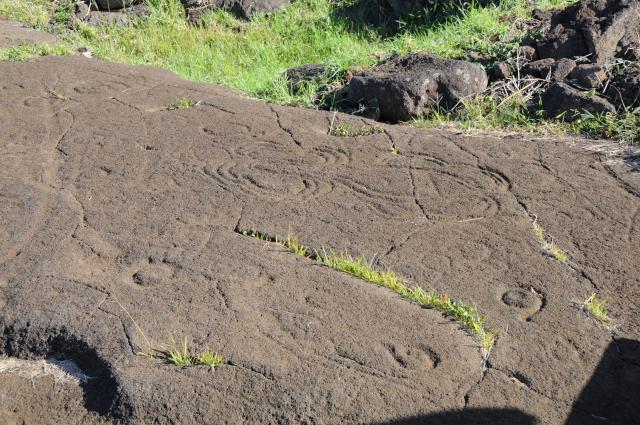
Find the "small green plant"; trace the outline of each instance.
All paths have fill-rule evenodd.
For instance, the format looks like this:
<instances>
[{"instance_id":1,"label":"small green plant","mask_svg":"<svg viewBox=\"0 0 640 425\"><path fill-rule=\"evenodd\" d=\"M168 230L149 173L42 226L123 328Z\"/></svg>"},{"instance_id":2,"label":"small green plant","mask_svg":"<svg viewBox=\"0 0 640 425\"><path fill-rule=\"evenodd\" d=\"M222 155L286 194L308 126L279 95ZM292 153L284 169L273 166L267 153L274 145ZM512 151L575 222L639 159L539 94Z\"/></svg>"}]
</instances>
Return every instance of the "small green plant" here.
<instances>
[{"instance_id":1,"label":"small green plant","mask_svg":"<svg viewBox=\"0 0 640 425\"><path fill-rule=\"evenodd\" d=\"M534 221L533 225L535 234L537 239L542 245L543 249L551 255L557 260L562 263L566 263L569 259L567 254L557 245L548 237L543 227L535 221Z\"/></svg>"},{"instance_id":2,"label":"small green plant","mask_svg":"<svg viewBox=\"0 0 640 425\"><path fill-rule=\"evenodd\" d=\"M595 318L600 321L606 323L610 321L605 301L600 299L596 293L592 293L592 294L584 303L584 309Z\"/></svg>"},{"instance_id":3,"label":"small green plant","mask_svg":"<svg viewBox=\"0 0 640 425\"><path fill-rule=\"evenodd\" d=\"M288 249L295 254L300 255L306 257L311 257L310 253L307 247L301 244L296 236L289 233L287 236L286 240L278 241L277 236L275 242L279 245Z\"/></svg>"},{"instance_id":4,"label":"small green plant","mask_svg":"<svg viewBox=\"0 0 640 425\"><path fill-rule=\"evenodd\" d=\"M223 363L223 358L221 355L214 353L210 351L205 351L198 355L197 360L198 364L211 367L213 368L221 366Z\"/></svg>"},{"instance_id":5,"label":"small green plant","mask_svg":"<svg viewBox=\"0 0 640 425\"><path fill-rule=\"evenodd\" d=\"M174 339L171 345L168 350L166 360L173 365L186 367L187 366L192 366L194 363L194 358L190 353L188 344L186 336L182 344L177 344Z\"/></svg>"},{"instance_id":6,"label":"small green plant","mask_svg":"<svg viewBox=\"0 0 640 425\"><path fill-rule=\"evenodd\" d=\"M188 109L196 105L196 102L186 98L180 98L173 102L168 108L170 110L181 110Z\"/></svg>"},{"instance_id":7,"label":"small green plant","mask_svg":"<svg viewBox=\"0 0 640 425\"><path fill-rule=\"evenodd\" d=\"M353 125L345 123L340 123L331 130L331 135L338 137L351 137L366 136L381 133L384 131L383 127L379 125L364 125L359 129L355 128Z\"/></svg>"},{"instance_id":8,"label":"small green plant","mask_svg":"<svg viewBox=\"0 0 640 425\"><path fill-rule=\"evenodd\" d=\"M166 362L173 365L182 367L195 366L208 366L214 368L222 365L224 360L222 356L208 350L198 354L192 354L188 344L187 338L185 337L181 344L172 339L171 344L165 353L165 358Z\"/></svg>"}]
</instances>

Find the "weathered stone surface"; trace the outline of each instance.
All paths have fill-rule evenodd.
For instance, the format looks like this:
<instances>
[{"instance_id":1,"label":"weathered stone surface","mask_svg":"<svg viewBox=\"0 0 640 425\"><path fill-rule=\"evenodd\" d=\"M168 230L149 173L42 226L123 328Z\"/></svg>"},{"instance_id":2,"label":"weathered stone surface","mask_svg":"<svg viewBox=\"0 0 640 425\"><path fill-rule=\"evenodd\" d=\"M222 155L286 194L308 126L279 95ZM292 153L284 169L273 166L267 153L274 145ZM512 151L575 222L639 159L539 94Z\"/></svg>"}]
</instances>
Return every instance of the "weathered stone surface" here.
<instances>
[{"instance_id":1,"label":"weathered stone surface","mask_svg":"<svg viewBox=\"0 0 640 425\"><path fill-rule=\"evenodd\" d=\"M640 48L640 42L637 37L640 32L640 3L636 0L583 0L553 15L550 31L538 46L538 52L541 58L551 58L558 59L568 57L591 55L590 59L597 64L604 64L607 60L620 53L628 55L628 50L634 51Z\"/></svg>"},{"instance_id":2,"label":"weathered stone surface","mask_svg":"<svg viewBox=\"0 0 640 425\"><path fill-rule=\"evenodd\" d=\"M547 112L550 117L557 117L561 115L566 121L570 121L583 112L587 112L595 114L611 112L615 113L616 109L611 103L599 96L580 91L564 83L552 83L542 96L543 107Z\"/></svg>"},{"instance_id":3,"label":"weathered stone surface","mask_svg":"<svg viewBox=\"0 0 640 425\"><path fill-rule=\"evenodd\" d=\"M576 66L576 62L574 60L566 58L562 58L554 63L551 67L550 72L550 77L551 81L563 81L573 71Z\"/></svg>"},{"instance_id":4,"label":"weathered stone surface","mask_svg":"<svg viewBox=\"0 0 640 425\"><path fill-rule=\"evenodd\" d=\"M213 10L222 9L228 10L238 17L243 19L247 19L252 15L259 12L271 12L289 4L290 0L181 0L186 12L188 20L195 24L199 24L202 13Z\"/></svg>"},{"instance_id":5,"label":"weathered stone surface","mask_svg":"<svg viewBox=\"0 0 640 425\"><path fill-rule=\"evenodd\" d=\"M539 78L546 78L551 74L551 70L555 63L555 60L550 58L546 58L535 61L529 63L522 68L522 72L524 75L528 75Z\"/></svg>"},{"instance_id":6,"label":"weathered stone surface","mask_svg":"<svg viewBox=\"0 0 640 425\"><path fill-rule=\"evenodd\" d=\"M137 4L141 2L140 0L92 0L92 2L96 4L99 10L103 11L107 11L116 10L131 6Z\"/></svg>"},{"instance_id":7,"label":"weathered stone surface","mask_svg":"<svg viewBox=\"0 0 640 425\"><path fill-rule=\"evenodd\" d=\"M640 65L631 65L614 76L607 88L607 94L613 101L620 110L632 110L637 107L640 107Z\"/></svg>"},{"instance_id":8,"label":"weathered stone surface","mask_svg":"<svg viewBox=\"0 0 640 425\"><path fill-rule=\"evenodd\" d=\"M551 424L596 424L605 416L609 423L632 424L640 415L638 403L640 308L633 300L640 298L640 175L619 162L574 143L493 136L463 137L454 133L385 125L384 132L360 137L330 136L330 125L347 124L357 128L375 123L343 114L270 105L238 95L227 89L184 81L168 72L146 67L133 67L77 57L52 57L25 63L0 63L0 282L0 355L31 359L55 356L71 360L91 379L83 384L0 372L0 418L19 424L138 424L295 423ZM485 363L476 339L437 311L422 309L381 288L241 234L245 228L282 236L292 232L313 249L343 250L373 259L376 267L393 269L416 284L473 304L501 334ZM203 367L177 368L135 353L168 341L187 337L193 350L213 349L225 356L225 364L213 371ZM616 328L616 338L575 306L596 290L608 303ZM566 265L547 255L533 232L534 218L570 257ZM171 110L167 106L184 97L195 102L192 108Z\"/></svg>"},{"instance_id":9,"label":"weathered stone surface","mask_svg":"<svg viewBox=\"0 0 640 425\"><path fill-rule=\"evenodd\" d=\"M350 100L355 103L365 103L375 99L379 102L380 118L392 122L405 121L421 114L438 105L446 107L454 107L462 98L480 93L487 88L488 78L484 70L479 65L457 60L447 60L425 54L412 54L407 56L394 56L384 63L364 72L354 75L347 87Z\"/></svg>"},{"instance_id":10,"label":"weathered stone surface","mask_svg":"<svg viewBox=\"0 0 640 425\"><path fill-rule=\"evenodd\" d=\"M25 44L53 44L59 42L59 39L54 35L31 29L26 27L22 24L15 22L4 20L0 16L0 48L5 48Z\"/></svg>"},{"instance_id":11,"label":"weathered stone surface","mask_svg":"<svg viewBox=\"0 0 640 425\"><path fill-rule=\"evenodd\" d=\"M531 46L523 45L525 46L520 46L517 51L517 54L520 59L520 60L529 61L534 61L538 59L538 57L537 52L535 48Z\"/></svg>"},{"instance_id":12,"label":"weathered stone surface","mask_svg":"<svg viewBox=\"0 0 640 425\"><path fill-rule=\"evenodd\" d=\"M606 80L607 76L605 69L602 66L593 64L581 64L574 68L570 76L578 81L580 85L586 88L600 88Z\"/></svg>"},{"instance_id":13,"label":"weathered stone surface","mask_svg":"<svg viewBox=\"0 0 640 425\"><path fill-rule=\"evenodd\" d=\"M489 75L492 81L503 80L508 78L514 75L514 71L512 66L506 62L498 62L489 70Z\"/></svg>"}]
</instances>

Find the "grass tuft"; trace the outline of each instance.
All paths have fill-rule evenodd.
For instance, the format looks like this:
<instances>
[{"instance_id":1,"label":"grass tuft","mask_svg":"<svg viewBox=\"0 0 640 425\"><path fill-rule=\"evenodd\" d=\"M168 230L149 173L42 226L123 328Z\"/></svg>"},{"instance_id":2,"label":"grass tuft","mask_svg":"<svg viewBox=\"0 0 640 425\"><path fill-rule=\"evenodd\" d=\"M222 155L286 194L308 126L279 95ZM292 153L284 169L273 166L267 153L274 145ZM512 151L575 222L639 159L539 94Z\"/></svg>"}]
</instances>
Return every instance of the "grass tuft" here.
<instances>
[{"instance_id":1,"label":"grass tuft","mask_svg":"<svg viewBox=\"0 0 640 425\"><path fill-rule=\"evenodd\" d=\"M174 339L165 353L165 361L170 364L181 367L196 366L207 366L214 368L223 364L224 360L222 356L208 350L198 354L193 354L190 349L188 343L186 336L182 343L176 343Z\"/></svg>"},{"instance_id":2,"label":"grass tuft","mask_svg":"<svg viewBox=\"0 0 640 425\"><path fill-rule=\"evenodd\" d=\"M350 124L341 123L331 130L331 135L338 137L351 137L366 136L381 133L385 131L381 125L363 125L360 129L356 128Z\"/></svg>"},{"instance_id":3,"label":"grass tuft","mask_svg":"<svg viewBox=\"0 0 640 425\"><path fill-rule=\"evenodd\" d=\"M543 249L551 255L558 261L564 264L569 260L568 254L564 251L548 237L543 227L535 221L534 221L533 225L535 234L537 239L542 245Z\"/></svg>"},{"instance_id":4,"label":"grass tuft","mask_svg":"<svg viewBox=\"0 0 640 425\"><path fill-rule=\"evenodd\" d=\"M175 101L169 105L168 109L171 110L181 110L188 109L196 105L196 102L186 98L180 98Z\"/></svg>"},{"instance_id":5,"label":"grass tuft","mask_svg":"<svg viewBox=\"0 0 640 425\"><path fill-rule=\"evenodd\" d=\"M600 299L596 293L592 293L592 294L584 303L584 309L595 318L600 321L604 323L608 323L610 321L605 301Z\"/></svg>"},{"instance_id":6,"label":"grass tuft","mask_svg":"<svg viewBox=\"0 0 640 425\"><path fill-rule=\"evenodd\" d=\"M186 367L187 366L192 366L194 363L194 358L190 353L186 336L182 344L177 344L174 339L167 352L166 361L174 365Z\"/></svg>"}]
</instances>

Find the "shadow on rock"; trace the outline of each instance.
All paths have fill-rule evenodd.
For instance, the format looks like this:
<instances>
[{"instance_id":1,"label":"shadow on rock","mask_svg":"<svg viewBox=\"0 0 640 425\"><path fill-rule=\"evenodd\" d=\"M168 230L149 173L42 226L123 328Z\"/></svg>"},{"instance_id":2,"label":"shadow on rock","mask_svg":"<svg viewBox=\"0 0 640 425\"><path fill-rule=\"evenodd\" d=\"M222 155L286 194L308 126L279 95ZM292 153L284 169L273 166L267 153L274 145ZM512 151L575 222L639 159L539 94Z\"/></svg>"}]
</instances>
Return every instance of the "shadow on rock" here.
<instances>
[{"instance_id":1,"label":"shadow on rock","mask_svg":"<svg viewBox=\"0 0 640 425\"><path fill-rule=\"evenodd\" d=\"M515 409L467 409L463 411L450 411L425 415L421 415L399 419L386 422L380 422L374 425L458 425L463 424L486 425L532 425L538 423L534 417Z\"/></svg>"},{"instance_id":2,"label":"shadow on rock","mask_svg":"<svg viewBox=\"0 0 640 425\"><path fill-rule=\"evenodd\" d=\"M609 345L591 378L574 404L570 415L564 425L581 425L587 423L610 423L629 424L636 423L640 417L640 358L640 341L625 339L617 339Z\"/></svg>"},{"instance_id":3,"label":"shadow on rock","mask_svg":"<svg viewBox=\"0 0 640 425\"><path fill-rule=\"evenodd\" d=\"M576 400L564 425L593 425L605 423L626 424L636 423L640 415L640 341L625 339L618 339L611 343L604 353L593 375ZM464 410L448 411L424 415L418 415L374 424L377 425L468 425L510 425L514 424L525 425L540 423L539 419L517 409L468 408Z\"/></svg>"}]
</instances>

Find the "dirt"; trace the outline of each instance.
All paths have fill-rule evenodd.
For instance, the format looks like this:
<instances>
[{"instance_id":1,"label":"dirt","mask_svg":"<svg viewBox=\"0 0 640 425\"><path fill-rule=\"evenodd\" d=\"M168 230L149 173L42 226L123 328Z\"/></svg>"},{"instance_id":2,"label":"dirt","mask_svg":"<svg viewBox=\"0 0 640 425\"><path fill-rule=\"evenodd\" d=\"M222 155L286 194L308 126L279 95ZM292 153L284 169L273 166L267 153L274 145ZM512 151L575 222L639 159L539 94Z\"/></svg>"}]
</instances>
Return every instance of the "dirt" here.
<instances>
[{"instance_id":1,"label":"dirt","mask_svg":"<svg viewBox=\"0 0 640 425\"><path fill-rule=\"evenodd\" d=\"M53 423L204 424L215 423L564 424L631 424L639 418L640 376L640 174L622 161L585 148L585 143L422 130L404 126L384 126L384 132L358 137L332 137L330 129L342 123L358 128L373 122L346 115L269 105L220 87L184 81L165 70L114 64L76 56L43 58L32 62L0 63L0 311L0 355L23 359L72 360L91 380L59 384L47 376L32 379L0 373L0 414L6 423L49 424ZM435 310L423 309L386 290L242 234L251 229L274 235L296 234L305 245L365 255L379 267L390 267L412 282L475 305L500 334L487 358L477 338ZM226 362L215 370L205 367L180 368L138 353L169 342L186 336L194 350L214 349ZM594 291L607 301L612 321L607 327L588 316L580 306ZM534 220L570 258L563 264L545 252L534 233ZM182 98L194 105L184 109L169 108Z\"/></svg>"}]
</instances>

